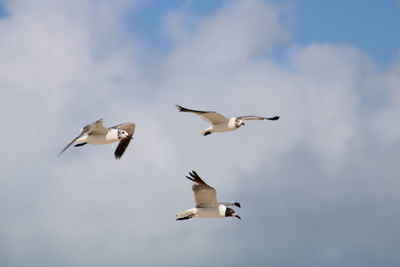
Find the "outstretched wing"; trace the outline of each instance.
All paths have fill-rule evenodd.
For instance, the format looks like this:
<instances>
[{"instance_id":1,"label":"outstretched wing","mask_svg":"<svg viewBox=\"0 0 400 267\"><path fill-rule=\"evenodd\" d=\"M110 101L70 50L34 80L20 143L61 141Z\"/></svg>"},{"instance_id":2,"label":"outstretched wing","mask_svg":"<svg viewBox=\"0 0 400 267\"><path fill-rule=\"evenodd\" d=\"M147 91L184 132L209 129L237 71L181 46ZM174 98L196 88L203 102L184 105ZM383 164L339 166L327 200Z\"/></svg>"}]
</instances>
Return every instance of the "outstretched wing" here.
<instances>
[{"instance_id":1,"label":"outstretched wing","mask_svg":"<svg viewBox=\"0 0 400 267\"><path fill-rule=\"evenodd\" d=\"M114 153L114 155L116 159L120 159L124 153L130 142L132 138L131 136L127 136L129 137L122 138L119 143Z\"/></svg>"},{"instance_id":2,"label":"outstretched wing","mask_svg":"<svg viewBox=\"0 0 400 267\"><path fill-rule=\"evenodd\" d=\"M193 113L199 116L203 119L215 125L215 124L219 124L228 123L229 119L224 116L214 111L203 111L188 109L178 105L176 105L179 111L182 112L188 112Z\"/></svg>"},{"instance_id":3,"label":"outstretched wing","mask_svg":"<svg viewBox=\"0 0 400 267\"><path fill-rule=\"evenodd\" d=\"M187 178L195 183L192 187L192 192L193 190L196 206L196 208L205 208L218 207L218 204L216 194L216 190L205 183L198 175L195 171L191 171L193 172L189 172L190 177L186 175L186 179Z\"/></svg>"},{"instance_id":4,"label":"outstretched wing","mask_svg":"<svg viewBox=\"0 0 400 267\"><path fill-rule=\"evenodd\" d=\"M247 116L243 116L237 117L237 119L242 120L277 120L281 117L278 116L270 117L265 117L253 115L249 115Z\"/></svg>"},{"instance_id":5,"label":"outstretched wing","mask_svg":"<svg viewBox=\"0 0 400 267\"><path fill-rule=\"evenodd\" d=\"M84 127L83 130L85 130L88 135L99 134L99 135L103 135L107 134L108 130L108 129L103 126L103 119L100 119L95 122Z\"/></svg>"},{"instance_id":6,"label":"outstretched wing","mask_svg":"<svg viewBox=\"0 0 400 267\"><path fill-rule=\"evenodd\" d=\"M90 135L93 134L105 134L107 133L107 129L103 126L103 119L99 119L93 123L87 125L81 129L80 134L69 142L66 147L65 147L59 152L59 156L61 154L71 146L75 141L81 137L86 134Z\"/></svg>"},{"instance_id":7,"label":"outstretched wing","mask_svg":"<svg viewBox=\"0 0 400 267\"><path fill-rule=\"evenodd\" d=\"M127 131L128 135L127 137L121 139L114 153L114 155L116 159L120 159L124 153L130 142L134 133L135 129L135 123L131 122L126 123L120 124L109 128L112 128Z\"/></svg>"}]
</instances>

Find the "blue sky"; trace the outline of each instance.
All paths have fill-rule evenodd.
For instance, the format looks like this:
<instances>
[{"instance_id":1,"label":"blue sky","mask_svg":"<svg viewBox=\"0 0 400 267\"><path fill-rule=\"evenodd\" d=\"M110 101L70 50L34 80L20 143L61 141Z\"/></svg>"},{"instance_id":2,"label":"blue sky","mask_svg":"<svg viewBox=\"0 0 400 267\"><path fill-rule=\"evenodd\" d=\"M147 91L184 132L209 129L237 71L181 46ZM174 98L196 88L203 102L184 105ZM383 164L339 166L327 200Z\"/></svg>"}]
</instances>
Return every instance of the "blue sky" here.
<instances>
[{"instance_id":1,"label":"blue sky","mask_svg":"<svg viewBox=\"0 0 400 267\"><path fill-rule=\"evenodd\" d=\"M301 266L314 267L329 266L398 267L400 260L400 193L399 173L400 143L400 111L399 4L393 1L291 1L235 0L218 1L74 0L0 0L0 111L4 130L0 141L0 266L231 266ZM184 176L193 169L211 186L217 189L219 201L240 202L243 207L234 209L242 218L176 221L175 214L194 206L190 182ZM78 133L81 127L103 117L105 127L131 121L136 123L134 138L121 160L114 160L115 145L71 147L58 158L57 153ZM279 121L250 121L237 131L206 136L199 133L209 125L195 116L178 112L174 104L201 110L215 110L227 116L249 115L280 116ZM203 255L202 262L194 252Z\"/></svg>"},{"instance_id":2,"label":"blue sky","mask_svg":"<svg viewBox=\"0 0 400 267\"><path fill-rule=\"evenodd\" d=\"M327 1L305 0L303 1L286 1L291 3L295 17L293 25L294 42L305 44L313 42L322 43L344 43L354 45L367 53L383 66L391 63L394 57L398 55L398 51L400 40L400 4L397 0L377 1L364 1L360 0L342 1ZM169 49L169 43L162 31L161 27L166 12L172 11L184 6L192 11L197 17L206 16L215 11L227 1L217 0L194 1L180 0L163 1L157 0L150 0L142 3L138 9L126 11L125 20L127 27L139 33L149 44L165 49ZM7 12L0 0L0 18L7 16ZM276 5L283 4L279 1L269 1Z\"/></svg>"},{"instance_id":3,"label":"blue sky","mask_svg":"<svg viewBox=\"0 0 400 267\"><path fill-rule=\"evenodd\" d=\"M357 47L372 57L383 66L392 63L394 57L398 55L400 40L400 4L397 0L377 1L364 1L360 0L344 1L325 1L306 0L302 1L269 1L275 5L281 5L289 3L293 10L289 11L295 16L292 20L293 42L305 45L311 43L328 43L349 44ZM215 11L227 1L216 0L194 1L172 0L174 1L148 1L142 4L140 8L132 12L127 12L126 19L128 26L139 32L142 37L147 40L148 44L168 49L168 40L162 31L162 24L165 13L185 6L197 16L206 16Z\"/></svg>"},{"instance_id":4,"label":"blue sky","mask_svg":"<svg viewBox=\"0 0 400 267\"><path fill-rule=\"evenodd\" d=\"M398 1L364 1L360 0L344 1L316 1L306 0L297 2L295 10L298 17L294 31L299 41L304 44L311 42L330 43L345 43L353 45L359 48L372 56L375 60L384 65L392 62L393 58L398 55L399 51L400 35L400 6Z\"/></svg>"}]
</instances>

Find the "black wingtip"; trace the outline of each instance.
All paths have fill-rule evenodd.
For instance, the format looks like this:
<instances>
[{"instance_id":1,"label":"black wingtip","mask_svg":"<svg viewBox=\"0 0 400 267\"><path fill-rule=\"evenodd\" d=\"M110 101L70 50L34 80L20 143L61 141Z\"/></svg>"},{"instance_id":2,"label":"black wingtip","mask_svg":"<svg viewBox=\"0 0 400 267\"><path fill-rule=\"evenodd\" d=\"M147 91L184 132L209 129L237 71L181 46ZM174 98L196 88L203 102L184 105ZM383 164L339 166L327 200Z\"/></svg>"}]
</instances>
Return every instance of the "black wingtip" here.
<instances>
[{"instance_id":1,"label":"black wingtip","mask_svg":"<svg viewBox=\"0 0 400 267\"><path fill-rule=\"evenodd\" d=\"M189 173L190 176L185 176L186 178L194 182L195 182L195 180L199 178L198 174L196 173L197 172L193 170L190 172Z\"/></svg>"},{"instance_id":2,"label":"black wingtip","mask_svg":"<svg viewBox=\"0 0 400 267\"><path fill-rule=\"evenodd\" d=\"M116 152L115 151L114 156L116 160L120 160L122 156L122 154Z\"/></svg>"},{"instance_id":3,"label":"black wingtip","mask_svg":"<svg viewBox=\"0 0 400 267\"><path fill-rule=\"evenodd\" d=\"M182 112L186 109L185 108L177 104L175 104L177 108L180 112Z\"/></svg>"},{"instance_id":4,"label":"black wingtip","mask_svg":"<svg viewBox=\"0 0 400 267\"><path fill-rule=\"evenodd\" d=\"M233 204L237 207L241 208L241 207L240 203L236 202Z\"/></svg>"},{"instance_id":5,"label":"black wingtip","mask_svg":"<svg viewBox=\"0 0 400 267\"><path fill-rule=\"evenodd\" d=\"M192 170L191 176L192 174L192 176L197 178L198 177L200 176L195 172L197 171Z\"/></svg>"},{"instance_id":6,"label":"black wingtip","mask_svg":"<svg viewBox=\"0 0 400 267\"><path fill-rule=\"evenodd\" d=\"M275 116L271 118L266 118L269 120L277 120L281 117L279 116Z\"/></svg>"},{"instance_id":7,"label":"black wingtip","mask_svg":"<svg viewBox=\"0 0 400 267\"><path fill-rule=\"evenodd\" d=\"M194 181L193 175L190 171L189 174L191 176L185 176L186 178L192 181Z\"/></svg>"},{"instance_id":8,"label":"black wingtip","mask_svg":"<svg viewBox=\"0 0 400 267\"><path fill-rule=\"evenodd\" d=\"M120 140L119 144L118 144L116 149L114 153L115 159L119 160L123 155L130 142L133 138L130 138L133 136L129 136Z\"/></svg>"}]
</instances>

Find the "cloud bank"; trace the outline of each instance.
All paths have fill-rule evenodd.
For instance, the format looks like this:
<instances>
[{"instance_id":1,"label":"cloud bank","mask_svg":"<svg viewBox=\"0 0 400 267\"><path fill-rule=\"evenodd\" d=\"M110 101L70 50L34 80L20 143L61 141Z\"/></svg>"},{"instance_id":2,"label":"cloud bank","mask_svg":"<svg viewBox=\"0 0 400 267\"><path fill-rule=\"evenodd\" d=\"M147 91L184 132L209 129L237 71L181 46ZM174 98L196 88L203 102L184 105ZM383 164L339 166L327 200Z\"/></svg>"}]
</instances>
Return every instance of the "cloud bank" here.
<instances>
[{"instance_id":1,"label":"cloud bank","mask_svg":"<svg viewBox=\"0 0 400 267\"><path fill-rule=\"evenodd\" d=\"M171 43L171 49L164 53L156 52L124 25L123 17L127 9L139 9L143 1L41 1L33 3L21 0L3 2L9 15L0 20L0 108L3 115L3 126L0 180L0 262L2 266L129 266L133 264L151 266L192 266L217 265L242 266L250 262L252 266L356 266L397 266L400 222L398 168L400 126L396 121L400 105L400 61L394 58L392 66L379 68L367 54L347 44L310 44L302 47L296 43L281 16L285 10L264 1L226 1L216 12L187 23L191 11L186 7L165 14L164 33ZM73 137L83 125L103 117L107 126L130 120L137 122L135 139L121 161L114 161L112 153L114 146L86 147L68 150L60 159L55 157L66 141ZM191 220L183 223L174 221L176 213L192 206L191 184L183 177L193 168L211 185L216 188L221 201L240 201L243 207L238 212L244 220ZM176 112L175 103L193 108L217 110L228 116L253 114L282 116L278 122L251 122L237 132L204 137L198 134L207 125L196 117ZM274 53L284 46L285 62L275 60ZM205 254L205 262L199 262L195 253Z\"/></svg>"}]
</instances>

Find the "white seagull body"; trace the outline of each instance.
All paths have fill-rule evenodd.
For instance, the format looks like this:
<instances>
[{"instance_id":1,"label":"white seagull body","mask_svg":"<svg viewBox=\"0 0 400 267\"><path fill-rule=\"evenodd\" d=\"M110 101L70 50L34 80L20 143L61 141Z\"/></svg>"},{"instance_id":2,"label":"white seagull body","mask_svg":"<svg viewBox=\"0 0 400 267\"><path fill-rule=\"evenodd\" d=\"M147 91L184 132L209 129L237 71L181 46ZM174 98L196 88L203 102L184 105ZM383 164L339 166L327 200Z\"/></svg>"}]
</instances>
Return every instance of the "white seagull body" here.
<instances>
[{"instance_id":1,"label":"white seagull body","mask_svg":"<svg viewBox=\"0 0 400 267\"><path fill-rule=\"evenodd\" d=\"M211 123L211 126L201 132L204 136L208 135L214 132L224 132L233 131L245 125L244 120L278 120L280 116L268 117L257 116L253 115L228 118L214 111L203 111L188 109L178 105L176 105L180 112L188 112L193 113L199 116L203 119Z\"/></svg>"},{"instance_id":2,"label":"white seagull body","mask_svg":"<svg viewBox=\"0 0 400 267\"><path fill-rule=\"evenodd\" d=\"M120 124L112 127L106 128L103 125L103 119L100 119L91 124L89 124L82 128L79 135L69 142L67 145L59 154L63 153L67 149L74 143L76 143L75 147L82 146L86 144L100 145L107 144L119 141L119 143L116 149L114 154L116 159L120 159L130 142L134 133L135 127L135 123L131 122Z\"/></svg>"},{"instance_id":3,"label":"white seagull body","mask_svg":"<svg viewBox=\"0 0 400 267\"><path fill-rule=\"evenodd\" d=\"M190 176L185 176L187 178L195 183L192 187L192 192L193 190L196 206L197 207L180 212L177 216L176 220L185 220L189 219L193 217L204 218L214 218L235 217L241 219L239 215L236 214L234 210L227 206L235 206L240 208L240 204L236 202L235 203L223 202L218 202L216 195L216 190L205 183L198 175L195 171L189 172Z\"/></svg>"}]
</instances>

